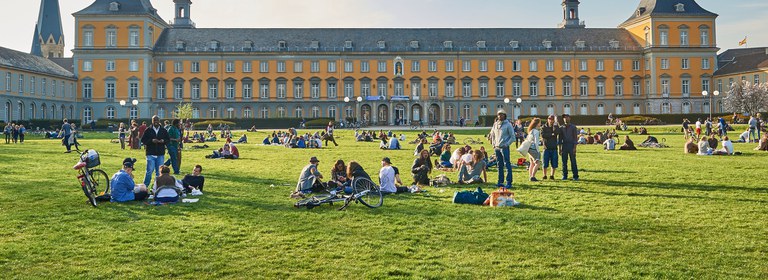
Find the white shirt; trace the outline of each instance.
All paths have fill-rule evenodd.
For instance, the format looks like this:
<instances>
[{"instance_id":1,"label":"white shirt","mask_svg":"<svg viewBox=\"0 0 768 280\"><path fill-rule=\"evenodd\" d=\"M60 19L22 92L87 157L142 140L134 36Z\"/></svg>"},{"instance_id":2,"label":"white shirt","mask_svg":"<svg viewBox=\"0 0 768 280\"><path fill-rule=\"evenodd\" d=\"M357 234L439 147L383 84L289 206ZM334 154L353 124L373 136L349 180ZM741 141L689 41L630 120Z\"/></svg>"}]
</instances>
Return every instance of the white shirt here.
<instances>
[{"instance_id":1,"label":"white shirt","mask_svg":"<svg viewBox=\"0 0 768 280\"><path fill-rule=\"evenodd\" d=\"M700 129L702 125L703 124L699 121L697 121L695 125L696 128Z\"/></svg>"},{"instance_id":2,"label":"white shirt","mask_svg":"<svg viewBox=\"0 0 768 280\"><path fill-rule=\"evenodd\" d=\"M394 169L390 166L385 166L380 169L379 177L381 189L382 192L391 193L396 193L397 189L395 185L395 176Z\"/></svg>"},{"instance_id":3,"label":"white shirt","mask_svg":"<svg viewBox=\"0 0 768 280\"><path fill-rule=\"evenodd\" d=\"M723 144L723 148L722 151L727 152L728 155L732 155L734 152L734 148L733 143L729 140L725 141L723 141L722 146Z\"/></svg>"},{"instance_id":4,"label":"white shirt","mask_svg":"<svg viewBox=\"0 0 768 280\"><path fill-rule=\"evenodd\" d=\"M452 154L452 155L449 161L451 164L456 165L458 161L459 161L461 157L458 152L458 147Z\"/></svg>"},{"instance_id":5,"label":"white shirt","mask_svg":"<svg viewBox=\"0 0 768 280\"><path fill-rule=\"evenodd\" d=\"M471 163L473 160L473 155L469 153L465 153L461 158L462 164L469 163Z\"/></svg>"}]
</instances>

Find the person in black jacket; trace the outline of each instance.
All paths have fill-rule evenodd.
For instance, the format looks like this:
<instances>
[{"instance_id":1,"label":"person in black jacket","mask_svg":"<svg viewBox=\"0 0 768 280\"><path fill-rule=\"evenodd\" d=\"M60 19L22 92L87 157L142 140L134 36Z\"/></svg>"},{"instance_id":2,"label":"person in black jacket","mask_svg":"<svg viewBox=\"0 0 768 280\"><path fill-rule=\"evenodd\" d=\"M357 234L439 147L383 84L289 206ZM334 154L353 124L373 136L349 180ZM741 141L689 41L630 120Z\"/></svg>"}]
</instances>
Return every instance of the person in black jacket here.
<instances>
[{"instance_id":1,"label":"person in black jacket","mask_svg":"<svg viewBox=\"0 0 768 280\"><path fill-rule=\"evenodd\" d=\"M570 114L563 114L562 117L564 124L561 128L560 141L560 155L562 156L563 174L562 180L568 180L568 161L570 160L574 181L578 181L579 177L576 156L576 151L578 136L578 130L576 126L571 123Z\"/></svg>"},{"instance_id":2,"label":"person in black jacket","mask_svg":"<svg viewBox=\"0 0 768 280\"><path fill-rule=\"evenodd\" d=\"M558 150L559 138L561 131L556 119L556 115L550 115L547 120L547 121L542 127L541 135L544 140L545 151L543 157L543 165L544 175L543 179L547 179L548 170L547 169L551 167L551 173L548 179L554 180L554 175L558 166Z\"/></svg>"},{"instance_id":3,"label":"person in black jacket","mask_svg":"<svg viewBox=\"0 0 768 280\"><path fill-rule=\"evenodd\" d=\"M141 143L144 145L146 154L147 161L146 174L144 180L144 185L149 187L152 177L152 173L154 172L156 177L159 176L159 170L164 161L164 156L166 152L166 145L171 142L168 132L161 124L159 117L155 115L152 118L152 125L146 129L141 139Z\"/></svg>"},{"instance_id":4,"label":"person in black jacket","mask_svg":"<svg viewBox=\"0 0 768 280\"><path fill-rule=\"evenodd\" d=\"M419 156L414 162L411 169L413 176L414 180L414 184L425 186L429 186L430 182L429 174L433 168L432 163L430 157L430 152L426 150L422 150L419 155Z\"/></svg>"}]
</instances>

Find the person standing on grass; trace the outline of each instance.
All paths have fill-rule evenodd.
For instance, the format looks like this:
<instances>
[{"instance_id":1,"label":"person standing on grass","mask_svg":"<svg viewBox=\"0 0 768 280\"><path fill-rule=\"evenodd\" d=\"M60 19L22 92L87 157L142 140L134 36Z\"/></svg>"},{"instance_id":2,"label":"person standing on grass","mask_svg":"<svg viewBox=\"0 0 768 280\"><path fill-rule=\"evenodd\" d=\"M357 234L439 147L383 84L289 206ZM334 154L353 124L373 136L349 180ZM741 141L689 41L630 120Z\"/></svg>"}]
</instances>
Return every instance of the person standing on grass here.
<instances>
[{"instance_id":1,"label":"person standing on grass","mask_svg":"<svg viewBox=\"0 0 768 280\"><path fill-rule=\"evenodd\" d=\"M65 153L71 153L71 144L69 143L69 139L72 133L72 126L69 124L67 119L63 119L63 124L61 128L60 138L61 137L63 142L67 149Z\"/></svg>"},{"instance_id":2,"label":"person standing on grass","mask_svg":"<svg viewBox=\"0 0 768 280\"><path fill-rule=\"evenodd\" d=\"M140 149L143 144L142 141L144 133L146 132L147 126L146 122L144 121L138 128L138 139L141 141L137 141Z\"/></svg>"},{"instance_id":3,"label":"person standing on grass","mask_svg":"<svg viewBox=\"0 0 768 280\"><path fill-rule=\"evenodd\" d=\"M538 118L534 118L531 122L527 130L529 139L531 141L531 145L528 151L529 157L531 164L529 167L529 176L531 182L537 182L536 174L541 166L541 155L539 151L540 136L541 134L539 127L540 127L541 120Z\"/></svg>"},{"instance_id":4,"label":"person standing on grass","mask_svg":"<svg viewBox=\"0 0 768 280\"><path fill-rule=\"evenodd\" d=\"M14 144L18 143L19 133L19 127L18 125L14 125L13 127L12 134L13 142Z\"/></svg>"},{"instance_id":5,"label":"person standing on grass","mask_svg":"<svg viewBox=\"0 0 768 280\"><path fill-rule=\"evenodd\" d=\"M497 187L512 188L513 175L510 154L510 145L512 140L515 139L515 130L507 119L507 113L502 109L497 112L497 118L489 134L489 138L494 148L499 168ZM505 168L506 170L506 183L505 185L504 177Z\"/></svg>"},{"instance_id":6,"label":"person standing on grass","mask_svg":"<svg viewBox=\"0 0 768 280\"><path fill-rule=\"evenodd\" d=\"M684 118L682 125L684 134L684 138L687 140L690 136L690 121L686 118Z\"/></svg>"},{"instance_id":7,"label":"person standing on grass","mask_svg":"<svg viewBox=\"0 0 768 280\"><path fill-rule=\"evenodd\" d=\"M9 144L11 141L12 125L11 123L7 123L4 129L5 140L6 144Z\"/></svg>"},{"instance_id":8,"label":"person standing on grass","mask_svg":"<svg viewBox=\"0 0 768 280\"><path fill-rule=\"evenodd\" d=\"M721 139L723 138L721 137L727 136L727 128L728 126L724 118L722 117L721 116L718 120L719 126L719 130Z\"/></svg>"},{"instance_id":9,"label":"person standing on grass","mask_svg":"<svg viewBox=\"0 0 768 280\"><path fill-rule=\"evenodd\" d=\"M562 117L564 124L561 128L560 149L560 154L562 158L562 165L563 175L562 180L568 180L568 160L570 160L571 164L573 179L574 181L578 181L579 177L576 156L576 150L578 138L578 130L576 126L571 123L571 118L569 114L563 114Z\"/></svg>"},{"instance_id":10,"label":"person standing on grass","mask_svg":"<svg viewBox=\"0 0 768 280\"><path fill-rule=\"evenodd\" d=\"M712 130L713 127L712 120L711 118L707 118L705 122L705 127L706 135L712 135L713 131Z\"/></svg>"},{"instance_id":11,"label":"person standing on grass","mask_svg":"<svg viewBox=\"0 0 768 280\"><path fill-rule=\"evenodd\" d=\"M25 129L24 125L20 125L19 128L19 135L20 143L24 143L26 131L26 127Z\"/></svg>"},{"instance_id":12,"label":"person standing on grass","mask_svg":"<svg viewBox=\"0 0 768 280\"><path fill-rule=\"evenodd\" d=\"M179 154L179 144L181 139L180 128L180 119L174 119L171 125L168 126L167 130L170 142L167 143L168 159L164 165L169 166L173 168L174 175L180 175L180 166L178 158Z\"/></svg>"},{"instance_id":13,"label":"person standing on grass","mask_svg":"<svg viewBox=\"0 0 768 280\"><path fill-rule=\"evenodd\" d=\"M757 113L756 118L757 122L756 125L757 131L757 135L756 142L759 142L759 139L762 139L761 133L762 131L763 123L761 113Z\"/></svg>"},{"instance_id":14,"label":"person standing on grass","mask_svg":"<svg viewBox=\"0 0 768 280\"><path fill-rule=\"evenodd\" d=\"M560 136L561 130L555 115L550 115L542 128L542 137L544 141L545 150L543 156L543 171L544 175L543 179L547 180L548 172L548 168L551 168L551 175L549 175L549 179L554 180L554 175L558 166L558 143Z\"/></svg>"},{"instance_id":15,"label":"person standing on grass","mask_svg":"<svg viewBox=\"0 0 768 280\"><path fill-rule=\"evenodd\" d=\"M702 129L702 123L701 118L698 118L696 123L695 124L695 132L697 136L697 138L699 138L701 137Z\"/></svg>"},{"instance_id":16,"label":"person standing on grass","mask_svg":"<svg viewBox=\"0 0 768 280\"><path fill-rule=\"evenodd\" d=\"M141 142L145 147L145 151L147 162L146 172L144 180L144 185L149 185L152 178L152 173L155 173L155 176L159 176L159 171L160 167L163 163L166 150L166 145L171 141L167 130L161 126L159 117L156 115L152 117L152 126L147 129L144 133Z\"/></svg>"},{"instance_id":17,"label":"person standing on grass","mask_svg":"<svg viewBox=\"0 0 768 280\"><path fill-rule=\"evenodd\" d=\"M749 142L751 143L756 140L758 140L756 130L757 132L757 125L758 121L757 120L754 116L750 116L748 123L750 133L749 134Z\"/></svg>"},{"instance_id":18,"label":"person standing on grass","mask_svg":"<svg viewBox=\"0 0 768 280\"><path fill-rule=\"evenodd\" d=\"M121 145L121 149L124 150L125 150L125 143L126 133L127 131L125 127L125 124L121 122L119 125L118 130L118 137Z\"/></svg>"},{"instance_id":19,"label":"person standing on grass","mask_svg":"<svg viewBox=\"0 0 768 280\"><path fill-rule=\"evenodd\" d=\"M334 134L334 126L333 121L330 121L327 126L325 130L326 133L325 134L324 138L325 142L325 146L328 146L328 141L330 141L336 146L338 146L337 142L335 141Z\"/></svg>"}]
</instances>

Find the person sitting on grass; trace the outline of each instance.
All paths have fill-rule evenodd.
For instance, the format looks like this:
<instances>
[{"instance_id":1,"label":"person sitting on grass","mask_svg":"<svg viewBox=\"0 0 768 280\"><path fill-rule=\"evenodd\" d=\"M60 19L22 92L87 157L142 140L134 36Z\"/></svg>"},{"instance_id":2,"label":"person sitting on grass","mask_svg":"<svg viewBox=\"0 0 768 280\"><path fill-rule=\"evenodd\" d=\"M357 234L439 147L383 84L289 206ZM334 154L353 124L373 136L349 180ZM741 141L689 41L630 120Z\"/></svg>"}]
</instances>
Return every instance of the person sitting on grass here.
<instances>
[{"instance_id":1,"label":"person sitting on grass","mask_svg":"<svg viewBox=\"0 0 768 280\"><path fill-rule=\"evenodd\" d=\"M707 136L702 136L700 142L699 140L698 147L699 151L698 151L697 155L710 155L712 154L712 150L709 145L708 141Z\"/></svg>"},{"instance_id":2,"label":"person sitting on grass","mask_svg":"<svg viewBox=\"0 0 768 280\"><path fill-rule=\"evenodd\" d=\"M722 149L713 151L713 155L734 155L734 153L735 153L733 144L728 137L729 136L724 136L723 141L723 147Z\"/></svg>"},{"instance_id":3,"label":"person sitting on grass","mask_svg":"<svg viewBox=\"0 0 768 280\"><path fill-rule=\"evenodd\" d=\"M487 167L486 161L484 160L485 156L483 152L479 150L477 150L472 153L473 159L469 169L463 169L459 174L459 184L467 184L480 183L487 182L487 175L486 171Z\"/></svg>"},{"instance_id":4,"label":"person sitting on grass","mask_svg":"<svg viewBox=\"0 0 768 280\"><path fill-rule=\"evenodd\" d=\"M387 140L386 136L380 139L380 143L379 148L383 150L387 150L388 149Z\"/></svg>"},{"instance_id":5,"label":"person sitting on grass","mask_svg":"<svg viewBox=\"0 0 768 280\"><path fill-rule=\"evenodd\" d=\"M201 165L195 165L192 174L187 174L182 180L182 184L184 188L186 193L191 193L196 190L202 194L202 191L204 186L205 178L201 174L203 169Z\"/></svg>"},{"instance_id":6,"label":"person sitting on grass","mask_svg":"<svg viewBox=\"0 0 768 280\"><path fill-rule=\"evenodd\" d=\"M646 145L651 144L658 144L659 142L657 138L649 135L645 141L642 144Z\"/></svg>"},{"instance_id":7,"label":"person sitting on grass","mask_svg":"<svg viewBox=\"0 0 768 280\"><path fill-rule=\"evenodd\" d=\"M388 149L391 150L400 150L401 148L400 142L399 141L397 137L391 137L389 140L388 145Z\"/></svg>"},{"instance_id":8,"label":"person sitting on grass","mask_svg":"<svg viewBox=\"0 0 768 280\"><path fill-rule=\"evenodd\" d=\"M750 132L748 127L739 137L739 139L735 142L742 143L747 143L749 140L749 136Z\"/></svg>"},{"instance_id":9,"label":"person sitting on grass","mask_svg":"<svg viewBox=\"0 0 768 280\"><path fill-rule=\"evenodd\" d=\"M148 197L148 192L146 186L140 185L136 185L133 179L134 164L138 160L130 158L126 158L123 162L123 168L113 175L110 184L112 189L111 194L111 202L143 201Z\"/></svg>"},{"instance_id":10,"label":"person sitting on grass","mask_svg":"<svg viewBox=\"0 0 768 280\"><path fill-rule=\"evenodd\" d=\"M430 182L429 174L430 174L433 167L430 157L430 153L428 151L424 150L414 162L411 169L415 183L416 184L424 186L428 186Z\"/></svg>"},{"instance_id":11,"label":"person sitting on grass","mask_svg":"<svg viewBox=\"0 0 768 280\"><path fill-rule=\"evenodd\" d=\"M605 150L615 150L616 142L613 138L613 135L608 134L608 139L604 141L603 145Z\"/></svg>"},{"instance_id":12,"label":"person sitting on grass","mask_svg":"<svg viewBox=\"0 0 768 280\"><path fill-rule=\"evenodd\" d=\"M634 144L634 143L630 138L628 134L625 138L624 144L618 149L623 150L637 150L637 149Z\"/></svg>"},{"instance_id":13,"label":"person sitting on grass","mask_svg":"<svg viewBox=\"0 0 768 280\"><path fill-rule=\"evenodd\" d=\"M416 147L414 152L414 156L418 156L418 155L424 148L427 143L427 140L425 139L417 139L418 143L418 144Z\"/></svg>"},{"instance_id":14,"label":"person sitting on grass","mask_svg":"<svg viewBox=\"0 0 768 280\"><path fill-rule=\"evenodd\" d=\"M267 135L262 142L263 145L271 145L271 142L270 137L271 136Z\"/></svg>"},{"instance_id":15,"label":"person sitting on grass","mask_svg":"<svg viewBox=\"0 0 768 280\"><path fill-rule=\"evenodd\" d=\"M713 134L709 136L708 142L709 146L712 150L716 150L718 147L719 142L716 137L717 136Z\"/></svg>"},{"instance_id":16,"label":"person sitting on grass","mask_svg":"<svg viewBox=\"0 0 768 280\"><path fill-rule=\"evenodd\" d=\"M443 141L441 141L443 140L439 138L435 140L431 146L430 144L429 150L430 154L438 155L440 154L442 150L444 145L450 144Z\"/></svg>"},{"instance_id":17,"label":"person sitting on grass","mask_svg":"<svg viewBox=\"0 0 768 280\"><path fill-rule=\"evenodd\" d=\"M392 165L390 158L384 157L381 162L382 167L379 174L379 180L380 186L382 193L386 194L399 193L404 193L410 190L406 187L396 187L396 175L395 170Z\"/></svg>"},{"instance_id":18,"label":"person sitting on grass","mask_svg":"<svg viewBox=\"0 0 768 280\"><path fill-rule=\"evenodd\" d=\"M689 154L697 154L699 150L699 149L696 143L695 144L693 138L689 138L685 144L684 147L684 153Z\"/></svg>"},{"instance_id":19,"label":"person sitting on grass","mask_svg":"<svg viewBox=\"0 0 768 280\"><path fill-rule=\"evenodd\" d=\"M445 169L449 169L453 168L453 164L451 161L452 154L451 153L451 145L449 144L445 144L447 145L444 145L442 153L440 155L439 160L437 159L436 158L434 167L442 170Z\"/></svg>"},{"instance_id":20,"label":"person sitting on grass","mask_svg":"<svg viewBox=\"0 0 768 280\"><path fill-rule=\"evenodd\" d=\"M350 187L350 181L347 179L346 174L347 167L344 161L340 159L335 162L330 172L330 181L327 182L329 188L338 190L343 190L347 187Z\"/></svg>"},{"instance_id":21,"label":"person sitting on grass","mask_svg":"<svg viewBox=\"0 0 768 280\"><path fill-rule=\"evenodd\" d=\"M347 178L350 182L354 182L354 179L359 178L365 178L370 180L373 181L369 175L358 162L354 161L350 161L350 163L347 168Z\"/></svg>"},{"instance_id":22,"label":"person sitting on grass","mask_svg":"<svg viewBox=\"0 0 768 280\"><path fill-rule=\"evenodd\" d=\"M155 201L163 203L173 203L178 202L182 190L176 189L176 179L170 175L170 167L163 165L160 169L161 176L156 177L155 184L153 190Z\"/></svg>"},{"instance_id":23,"label":"person sitting on grass","mask_svg":"<svg viewBox=\"0 0 768 280\"><path fill-rule=\"evenodd\" d=\"M762 151L768 151L768 134L764 134L759 141L758 146L753 150Z\"/></svg>"},{"instance_id":24,"label":"person sitting on grass","mask_svg":"<svg viewBox=\"0 0 768 280\"><path fill-rule=\"evenodd\" d=\"M245 134L243 134L238 140L236 143L247 143L247 135Z\"/></svg>"},{"instance_id":25,"label":"person sitting on grass","mask_svg":"<svg viewBox=\"0 0 768 280\"><path fill-rule=\"evenodd\" d=\"M315 157L311 157L308 165L303 168L300 174L295 191L289 196L292 198L304 198L306 194L308 194L314 191L316 192L324 190L325 188L320 180L324 177L321 174L318 169L319 160Z\"/></svg>"},{"instance_id":26,"label":"person sitting on grass","mask_svg":"<svg viewBox=\"0 0 768 280\"><path fill-rule=\"evenodd\" d=\"M229 147L229 153L228 155L224 155L223 158L228 159L238 159L240 155L238 149L234 143L229 143L231 144L225 144L225 147Z\"/></svg>"},{"instance_id":27,"label":"person sitting on grass","mask_svg":"<svg viewBox=\"0 0 768 280\"><path fill-rule=\"evenodd\" d=\"M401 133L399 139L400 142L405 142L406 140L406 136Z\"/></svg>"}]
</instances>

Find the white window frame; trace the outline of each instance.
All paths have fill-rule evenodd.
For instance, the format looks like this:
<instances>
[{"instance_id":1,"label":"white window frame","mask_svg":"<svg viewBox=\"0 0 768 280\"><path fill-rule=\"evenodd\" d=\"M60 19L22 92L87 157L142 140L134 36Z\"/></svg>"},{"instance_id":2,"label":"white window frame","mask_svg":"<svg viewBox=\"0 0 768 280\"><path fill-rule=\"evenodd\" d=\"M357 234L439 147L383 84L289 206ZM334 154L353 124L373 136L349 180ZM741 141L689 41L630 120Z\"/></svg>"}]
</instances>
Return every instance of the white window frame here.
<instances>
[{"instance_id":1,"label":"white window frame","mask_svg":"<svg viewBox=\"0 0 768 280\"><path fill-rule=\"evenodd\" d=\"M499 72L503 72L505 67L504 68L505 64L504 60L497 60L496 63L496 71Z\"/></svg>"},{"instance_id":2,"label":"white window frame","mask_svg":"<svg viewBox=\"0 0 768 280\"><path fill-rule=\"evenodd\" d=\"M135 72L139 71L139 62L136 60L131 60L129 63L129 71L131 72Z\"/></svg>"},{"instance_id":3,"label":"white window frame","mask_svg":"<svg viewBox=\"0 0 768 280\"><path fill-rule=\"evenodd\" d=\"M428 71L431 72L436 72L437 70L437 61L433 60L430 60L428 63Z\"/></svg>"},{"instance_id":4,"label":"white window frame","mask_svg":"<svg viewBox=\"0 0 768 280\"><path fill-rule=\"evenodd\" d=\"M686 70L690 68L690 60L687 58L682 58L681 61L681 68Z\"/></svg>"},{"instance_id":5,"label":"white window frame","mask_svg":"<svg viewBox=\"0 0 768 280\"><path fill-rule=\"evenodd\" d=\"M303 62L301 61L294 61L293 65L293 69L294 73L302 73L303 71Z\"/></svg>"}]
</instances>

